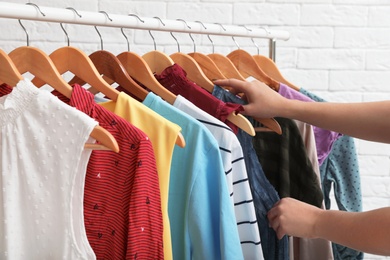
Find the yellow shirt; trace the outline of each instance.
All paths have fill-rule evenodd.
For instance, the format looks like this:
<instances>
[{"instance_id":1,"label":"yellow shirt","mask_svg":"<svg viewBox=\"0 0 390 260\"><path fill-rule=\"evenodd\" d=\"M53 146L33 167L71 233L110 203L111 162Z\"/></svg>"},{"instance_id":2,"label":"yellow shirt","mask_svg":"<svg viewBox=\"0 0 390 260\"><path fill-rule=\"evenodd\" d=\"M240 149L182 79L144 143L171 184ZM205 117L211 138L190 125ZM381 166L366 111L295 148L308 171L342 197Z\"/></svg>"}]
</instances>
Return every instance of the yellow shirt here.
<instances>
[{"instance_id":1,"label":"yellow shirt","mask_svg":"<svg viewBox=\"0 0 390 260\"><path fill-rule=\"evenodd\" d=\"M163 232L164 254L164 259L168 260L172 259L172 251L170 227L168 212L168 197L171 162L174 146L178 135L181 130L181 127L164 118L138 101L121 91L116 102L111 101L100 103L100 105L119 116L123 118L144 132L150 139L154 150L159 178L160 193L161 199L161 205L163 220Z\"/></svg>"}]
</instances>

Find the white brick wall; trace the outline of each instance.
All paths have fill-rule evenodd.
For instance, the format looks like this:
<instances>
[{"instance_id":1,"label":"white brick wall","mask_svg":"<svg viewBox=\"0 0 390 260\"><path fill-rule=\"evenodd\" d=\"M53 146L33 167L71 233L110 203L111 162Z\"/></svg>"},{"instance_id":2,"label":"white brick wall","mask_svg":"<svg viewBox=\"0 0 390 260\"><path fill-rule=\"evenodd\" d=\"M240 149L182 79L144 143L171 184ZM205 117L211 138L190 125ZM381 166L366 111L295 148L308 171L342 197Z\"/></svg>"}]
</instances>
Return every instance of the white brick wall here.
<instances>
[{"instance_id":1,"label":"white brick wall","mask_svg":"<svg viewBox=\"0 0 390 260\"><path fill-rule=\"evenodd\" d=\"M189 21L199 20L208 23L239 24L288 30L291 34L289 41L277 43L276 61L285 77L296 84L320 95L330 101L345 102L381 100L390 98L390 15L390 1L386 0L230 0L199 0L195 1L175 0L156 1L96 0L34 0L37 5L64 8L70 6L78 10L98 11L102 10L112 13L122 14L135 13L141 16L158 17L172 19L183 18ZM357 141L361 171L364 207L366 210L390 205L390 146L363 141ZM29 33L31 45L41 48L48 53L66 44L65 37L58 24L48 24L37 22L25 21L24 23ZM100 41L93 27L89 26L66 25L73 46L81 48L87 53L100 49ZM8 52L17 47L25 44L25 35L16 20L0 19L0 48ZM105 49L116 54L126 50L127 46L119 29L109 28L99 28L103 36ZM148 33L140 30L125 30L131 45L131 50L141 54L153 49L153 42ZM170 53L177 51L176 43L168 33L154 32L158 50ZM230 37L212 36L216 52L226 54L237 48ZM205 36L194 35L198 51L211 53L211 44ZM193 48L190 38L186 35L176 33L183 52L191 52ZM256 48L249 39L236 38L241 48L255 54ZM256 43L260 46L260 53L267 55L268 40L256 39ZM366 259L386 259L383 257L366 255ZM25 3L25 0L8 0L15 3Z\"/></svg>"}]
</instances>

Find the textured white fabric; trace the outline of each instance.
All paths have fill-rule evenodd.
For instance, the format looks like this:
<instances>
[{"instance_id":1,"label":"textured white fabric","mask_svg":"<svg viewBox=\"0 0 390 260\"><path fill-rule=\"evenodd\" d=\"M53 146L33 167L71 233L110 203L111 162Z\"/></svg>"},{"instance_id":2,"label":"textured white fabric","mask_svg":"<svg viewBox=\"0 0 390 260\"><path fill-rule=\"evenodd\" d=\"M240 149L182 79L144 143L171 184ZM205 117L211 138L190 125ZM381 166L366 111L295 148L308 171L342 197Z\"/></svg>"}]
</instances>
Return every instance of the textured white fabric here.
<instances>
[{"instance_id":1,"label":"textured white fabric","mask_svg":"<svg viewBox=\"0 0 390 260\"><path fill-rule=\"evenodd\" d=\"M254 206L253 199L249 184L242 148L237 137L229 127L224 123L205 112L183 97L178 95L175 101L174 106L184 112L201 122L212 134L217 141L219 146L226 176L227 183L232 202L234 206L235 214L242 250L244 255L244 259L264 259L261 245L261 241Z\"/></svg>"},{"instance_id":2,"label":"textured white fabric","mask_svg":"<svg viewBox=\"0 0 390 260\"><path fill-rule=\"evenodd\" d=\"M35 87L28 79L19 82L10 94L0 98L0 117L1 137L0 142L1 156L0 167L1 171L0 184L2 190L0 194L0 259L24 260L63 259L92 259L96 258L88 242L85 231L83 213L83 193L86 168L91 150L84 150L84 145L97 122L86 115L62 102L48 92Z\"/></svg>"}]
</instances>

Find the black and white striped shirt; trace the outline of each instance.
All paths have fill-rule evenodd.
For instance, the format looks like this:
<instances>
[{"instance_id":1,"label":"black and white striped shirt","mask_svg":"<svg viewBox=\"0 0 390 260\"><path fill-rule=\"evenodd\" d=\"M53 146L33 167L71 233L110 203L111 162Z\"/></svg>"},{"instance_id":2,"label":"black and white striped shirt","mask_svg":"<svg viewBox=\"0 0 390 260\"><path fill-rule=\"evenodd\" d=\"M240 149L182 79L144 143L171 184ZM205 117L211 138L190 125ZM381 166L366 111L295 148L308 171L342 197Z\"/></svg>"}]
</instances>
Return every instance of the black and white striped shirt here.
<instances>
[{"instance_id":1,"label":"black and white striped shirt","mask_svg":"<svg viewBox=\"0 0 390 260\"><path fill-rule=\"evenodd\" d=\"M231 199L234 207L237 225L242 248L245 259L264 259L261 245L261 241L251 192L248 179L242 148L237 137L229 127L224 123L205 112L183 97L178 95L174 104L175 107L193 117L204 124L218 142L226 176L227 183Z\"/></svg>"}]
</instances>

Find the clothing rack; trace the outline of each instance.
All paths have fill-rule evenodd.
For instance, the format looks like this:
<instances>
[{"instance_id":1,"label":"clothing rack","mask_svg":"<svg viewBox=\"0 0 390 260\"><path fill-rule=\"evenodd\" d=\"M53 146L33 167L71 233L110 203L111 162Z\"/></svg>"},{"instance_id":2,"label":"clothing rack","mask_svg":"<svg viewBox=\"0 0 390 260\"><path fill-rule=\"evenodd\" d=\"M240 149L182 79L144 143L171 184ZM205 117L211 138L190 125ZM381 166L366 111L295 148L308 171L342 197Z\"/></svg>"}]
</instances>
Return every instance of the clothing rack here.
<instances>
[{"instance_id":1,"label":"clothing rack","mask_svg":"<svg viewBox=\"0 0 390 260\"><path fill-rule=\"evenodd\" d=\"M244 26L234 25L225 25L214 23L206 23L186 21L185 22L177 20L162 19L155 17L139 17L135 15L130 15L108 14L105 12L95 12L76 10L72 8L58 8L39 6L30 3L26 4L18 4L6 2L0 2L0 18L5 18L51 22L109 27L163 31L200 34L256 38L262 38L269 39L269 57L275 61L276 40L288 40L290 35L289 32L281 30L275 30L264 28L248 28Z\"/></svg>"}]
</instances>

